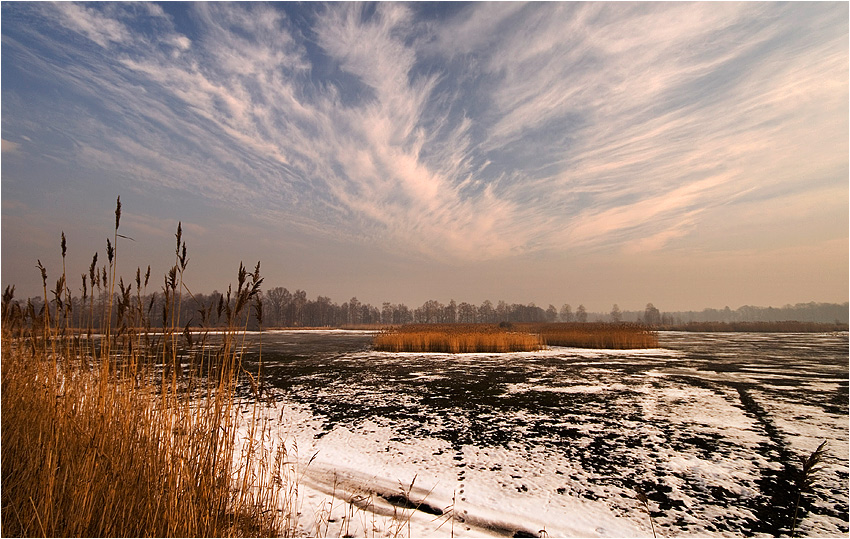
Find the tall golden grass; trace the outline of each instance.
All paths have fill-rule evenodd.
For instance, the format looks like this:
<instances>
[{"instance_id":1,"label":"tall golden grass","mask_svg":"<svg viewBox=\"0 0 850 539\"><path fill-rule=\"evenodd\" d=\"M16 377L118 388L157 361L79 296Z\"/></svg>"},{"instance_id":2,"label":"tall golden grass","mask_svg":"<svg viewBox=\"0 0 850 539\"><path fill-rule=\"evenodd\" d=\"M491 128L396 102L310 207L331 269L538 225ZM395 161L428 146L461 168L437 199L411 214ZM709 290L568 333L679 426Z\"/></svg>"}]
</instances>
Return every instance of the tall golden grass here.
<instances>
[{"instance_id":1,"label":"tall golden grass","mask_svg":"<svg viewBox=\"0 0 850 539\"><path fill-rule=\"evenodd\" d=\"M243 444L236 433L246 431L252 440L271 437L258 423L257 398L251 399L252 413L243 421L236 389L239 380L251 375L242 368L240 346L246 328L233 325L240 311L253 304L261 320L259 263L253 274L240 267L236 294L228 293L227 315L232 324L214 345L206 345L207 335L195 335L194 342L203 341L187 359L177 349L194 339L173 316L187 289L181 283L188 258L178 225L176 264L166 276L163 292L166 297L163 327L151 338L151 321L141 302L133 302L130 287L116 281L120 215L119 198L113 240L107 242L108 267L96 268L96 256L89 274L92 295L96 289L111 293L104 312L96 312L93 301L87 302L86 320L111 320L112 309L118 310L118 322L99 335L69 331L70 294L63 269L51 301L47 293L47 274L40 262L47 307L40 312L14 301L14 289L8 287L2 299L2 531L5 536L197 536L267 536L293 533L294 511L278 511L278 507L292 507L291 471L283 443L260 449L253 443ZM137 270L136 285L142 287L141 271ZM62 234L63 263L66 243Z\"/></svg>"},{"instance_id":2,"label":"tall golden grass","mask_svg":"<svg viewBox=\"0 0 850 539\"><path fill-rule=\"evenodd\" d=\"M539 333L547 346L559 346L583 348L610 349L641 349L658 347L658 333L640 324L620 323L549 323L545 324L519 325L529 331Z\"/></svg>"},{"instance_id":3,"label":"tall golden grass","mask_svg":"<svg viewBox=\"0 0 850 539\"><path fill-rule=\"evenodd\" d=\"M643 326L635 324L575 323L518 323L514 324L413 324L385 329L374 338L373 346L376 350L394 352L430 352L453 353L492 352L496 353L534 351L550 346L609 349L630 349L653 348L658 346L657 333Z\"/></svg>"},{"instance_id":4,"label":"tall golden grass","mask_svg":"<svg viewBox=\"0 0 850 539\"><path fill-rule=\"evenodd\" d=\"M454 353L490 352L501 353L541 350L544 346L539 336L532 333L515 331L493 324L412 324L384 330L375 337L373 345L376 350L394 352L431 352Z\"/></svg>"}]
</instances>

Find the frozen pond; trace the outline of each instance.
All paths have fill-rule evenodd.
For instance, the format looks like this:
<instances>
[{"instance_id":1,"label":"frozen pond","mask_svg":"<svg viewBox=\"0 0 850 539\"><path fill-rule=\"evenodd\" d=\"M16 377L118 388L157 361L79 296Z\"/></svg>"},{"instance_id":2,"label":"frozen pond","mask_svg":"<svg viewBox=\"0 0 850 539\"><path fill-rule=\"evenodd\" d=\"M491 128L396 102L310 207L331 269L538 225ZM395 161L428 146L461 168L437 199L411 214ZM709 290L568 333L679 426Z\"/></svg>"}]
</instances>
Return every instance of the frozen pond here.
<instances>
[{"instance_id":1,"label":"frozen pond","mask_svg":"<svg viewBox=\"0 0 850 539\"><path fill-rule=\"evenodd\" d=\"M791 468L827 439L830 460L812 495L804 497L798 530L801 535L832 536L848 534L848 334L661 333L658 350L610 351L556 348L534 353L496 354L402 354L371 351L369 333L336 331L271 331L261 335L265 378L277 402L277 415L293 438L304 461L316 454L303 479L312 489L338 495L342 490L378 493L389 499L416 478L409 497L426 500L426 515L435 528L413 527L413 535L490 535L609 536L652 535L649 517L636 498L635 486L647 492L653 523L659 536L767 536L787 534L795 500L790 498ZM250 334L253 344L245 362L254 370L258 335ZM380 535L363 520L357 535ZM450 525L438 515L452 512L458 518Z\"/></svg>"}]
</instances>

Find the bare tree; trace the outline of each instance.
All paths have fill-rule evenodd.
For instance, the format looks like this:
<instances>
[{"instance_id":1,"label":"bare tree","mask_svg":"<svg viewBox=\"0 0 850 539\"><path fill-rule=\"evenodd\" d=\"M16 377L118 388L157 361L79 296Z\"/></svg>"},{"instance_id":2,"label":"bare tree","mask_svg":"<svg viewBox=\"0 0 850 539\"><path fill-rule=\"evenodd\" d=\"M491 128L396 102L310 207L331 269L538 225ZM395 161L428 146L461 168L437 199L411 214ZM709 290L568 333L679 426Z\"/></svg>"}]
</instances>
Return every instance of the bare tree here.
<instances>
[{"instance_id":1,"label":"bare tree","mask_svg":"<svg viewBox=\"0 0 850 539\"><path fill-rule=\"evenodd\" d=\"M393 323L400 324L409 323L413 321L413 315L410 310L404 303L398 305L393 314Z\"/></svg>"},{"instance_id":2,"label":"bare tree","mask_svg":"<svg viewBox=\"0 0 850 539\"><path fill-rule=\"evenodd\" d=\"M300 290L296 290L292 298L292 302L294 306L295 324L299 326L303 326L303 309L307 302L306 291Z\"/></svg>"},{"instance_id":3,"label":"bare tree","mask_svg":"<svg viewBox=\"0 0 850 539\"><path fill-rule=\"evenodd\" d=\"M503 321L509 321L510 317L510 312L511 310L507 304L504 300L499 300L495 310L496 321L502 322Z\"/></svg>"},{"instance_id":4,"label":"bare tree","mask_svg":"<svg viewBox=\"0 0 850 539\"><path fill-rule=\"evenodd\" d=\"M611 310L610 315L612 322L617 323L621 322L622 318L622 314L620 309L618 305L614 304Z\"/></svg>"},{"instance_id":5,"label":"bare tree","mask_svg":"<svg viewBox=\"0 0 850 539\"><path fill-rule=\"evenodd\" d=\"M387 325L393 323L393 306L389 302L385 302L382 304L381 317L381 323Z\"/></svg>"},{"instance_id":6,"label":"bare tree","mask_svg":"<svg viewBox=\"0 0 850 539\"><path fill-rule=\"evenodd\" d=\"M470 304L466 302L461 302L458 307L458 321L462 323L475 323L477 320L477 310L475 306Z\"/></svg>"},{"instance_id":7,"label":"bare tree","mask_svg":"<svg viewBox=\"0 0 850 539\"><path fill-rule=\"evenodd\" d=\"M645 309L643 320L644 323L651 326L659 325L661 322L661 316L660 312L652 303L648 303Z\"/></svg>"},{"instance_id":8,"label":"bare tree","mask_svg":"<svg viewBox=\"0 0 850 539\"><path fill-rule=\"evenodd\" d=\"M445 322L449 323L453 323L457 322L457 318L458 310L457 305L454 299L451 299L449 303L445 308Z\"/></svg>"},{"instance_id":9,"label":"bare tree","mask_svg":"<svg viewBox=\"0 0 850 539\"><path fill-rule=\"evenodd\" d=\"M290 294L284 287L276 287L267 291L265 296L269 306L269 321L271 326L278 326L282 325L283 311L285 304L285 298Z\"/></svg>"},{"instance_id":10,"label":"bare tree","mask_svg":"<svg viewBox=\"0 0 850 539\"><path fill-rule=\"evenodd\" d=\"M585 307L581 303L576 310L576 321L583 323L587 322L588 315Z\"/></svg>"},{"instance_id":11,"label":"bare tree","mask_svg":"<svg viewBox=\"0 0 850 539\"><path fill-rule=\"evenodd\" d=\"M485 300L479 308L479 321L486 323L493 323L495 320L495 312L493 308L492 302L489 300Z\"/></svg>"},{"instance_id":12,"label":"bare tree","mask_svg":"<svg viewBox=\"0 0 850 539\"><path fill-rule=\"evenodd\" d=\"M349 312L348 323L353 325L360 323L360 315L361 313L359 300L355 297L352 297L349 301Z\"/></svg>"}]
</instances>

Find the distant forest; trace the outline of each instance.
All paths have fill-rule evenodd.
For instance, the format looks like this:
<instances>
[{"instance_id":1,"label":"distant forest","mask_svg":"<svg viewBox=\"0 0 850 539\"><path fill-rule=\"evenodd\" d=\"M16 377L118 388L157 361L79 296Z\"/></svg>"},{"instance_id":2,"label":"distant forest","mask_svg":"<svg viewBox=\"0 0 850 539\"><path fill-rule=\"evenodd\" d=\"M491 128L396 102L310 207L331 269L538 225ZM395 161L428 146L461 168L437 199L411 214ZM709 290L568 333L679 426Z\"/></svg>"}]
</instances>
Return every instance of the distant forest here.
<instances>
[{"instance_id":1,"label":"distant forest","mask_svg":"<svg viewBox=\"0 0 850 539\"><path fill-rule=\"evenodd\" d=\"M780 307L743 306L736 309L704 309L700 311L665 311L649 302L641 311L621 310L616 304L607 312L590 312L582 305L562 304L559 308L551 304L544 308L533 303L525 304L485 301L478 305L452 300L445 304L431 299L420 306L411 308L404 304L384 302L379 306L361 302L355 296L339 305L324 295L309 300L306 291L276 287L261 291L263 309L263 327L349 327L415 323L614 322L634 322L659 327L677 327L695 323L721 323L730 324L789 321L847 325L850 303L802 303ZM220 310L226 296L215 290L210 294L181 295L179 325L218 327L224 324L226 317ZM153 328L162 325L164 297L162 293L136 295L135 290L130 300L141 304ZM72 298L71 326L80 327L84 315L89 309L88 299L84 308L79 298ZM254 329L259 326L254 309L247 310L240 323ZM108 294L102 293L94 301L95 312L105 313ZM43 307L44 298L34 297L20 306L27 309L29 303L37 314ZM55 312L55 301L51 301L51 312Z\"/></svg>"}]
</instances>

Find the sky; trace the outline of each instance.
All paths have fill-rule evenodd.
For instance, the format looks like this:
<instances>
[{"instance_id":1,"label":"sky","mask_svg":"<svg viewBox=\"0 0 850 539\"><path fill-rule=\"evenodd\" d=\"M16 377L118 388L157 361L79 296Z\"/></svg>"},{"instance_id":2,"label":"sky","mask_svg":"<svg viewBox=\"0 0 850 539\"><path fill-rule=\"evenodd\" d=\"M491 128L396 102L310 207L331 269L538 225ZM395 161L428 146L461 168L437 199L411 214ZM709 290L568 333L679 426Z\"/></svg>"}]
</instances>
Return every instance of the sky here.
<instances>
[{"instance_id":1,"label":"sky","mask_svg":"<svg viewBox=\"0 0 850 539\"><path fill-rule=\"evenodd\" d=\"M589 311L640 310L650 301L662 311L848 301L848 2L751 3L512 3L55 3L2 2L2 285L15 285L17 298L41 294L40 260L47 269L50 288L62 272L60 234L67 236L66 272L76 292L95 252L106 261L106 238L112 238L117 196L122 204L117 272L132 282L137 267L152 266L151 293L174 262L175 232L180 221L189 257L185 280L192 292L225 291L242 263L260 266L266 288L280 286L343 301L421 305L425 300L585 305Z\"/></svg>"}]
</instances>

